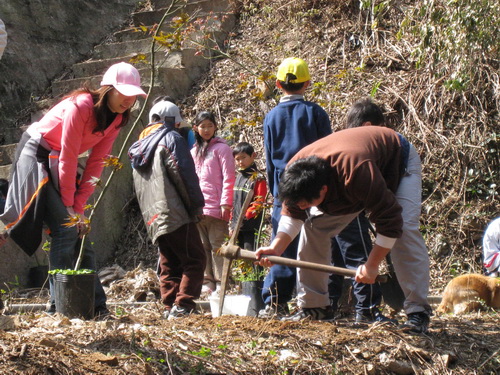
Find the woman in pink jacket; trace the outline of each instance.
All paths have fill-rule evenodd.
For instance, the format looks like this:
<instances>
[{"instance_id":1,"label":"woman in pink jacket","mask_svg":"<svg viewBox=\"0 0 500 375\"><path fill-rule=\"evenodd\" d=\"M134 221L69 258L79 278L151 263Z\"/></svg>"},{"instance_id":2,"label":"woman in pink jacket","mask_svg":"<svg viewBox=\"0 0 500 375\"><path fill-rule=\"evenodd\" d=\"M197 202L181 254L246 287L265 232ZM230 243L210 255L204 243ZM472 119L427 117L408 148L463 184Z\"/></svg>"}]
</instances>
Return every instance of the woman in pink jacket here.
<instances>
[{"instance_id":1,"label":"woman in pink jacket","mask_svg":"<svg viewBox=\"0 0 500 375\"><path fill-rule=\"evenodd\" d=\"M84 211L87 200L94 191L95 179L100 177L103 167L103 158L107 157L121 128L127 124L130 116L130 109L134 104L138 95L147 96L140 86L140 75L136 68L124 62L111 66L104 75L99 90L84 88L72 92L56 105L38 122L33 123L26 131L17 147L15 160L12 167L11 180L4 213L0 218L6 225L7 235L27 253L31 255L38 247L41 241L42 225L46 224L50 228L51 244L49 255L50 269L66 269L74 267L80 238L90 230ZM95 310L97 315L107 314L105 293L97 277L96 281ZM87 244L82 262L82 268L95 269L95 256L91 246ZM77 177L78 159L79 155L89 150L89 155L81 178ZM55 312L55 304L52 279L50 280L51 294L51 306L48 312ZM76 219L76 226L64 226L70 216Z\"/></svg>"},{"instance_id":2,"label":"woman in pink jacket","mask_svg":"<svg viewBox=\"0 0 500 375\"><path fill-rule=\"evenodd\" d=\"M194 127L196 142L191 151L195 164L197 174L200 180L200 186L204 196L205 204L202 217L198 225L199 232L207 255L207 265L205 270L204 281L202 292L210 293L219 287L221 278L223 261L222 257L216 256L214 252L219 249L228 235L228 224L232 208L233 198L233 190L235 179L235 165L231 149L222 138L215 136L217 125L215 117L212 112L204 111L197 114L194 123Z\"/></svg>"}]
</instances>

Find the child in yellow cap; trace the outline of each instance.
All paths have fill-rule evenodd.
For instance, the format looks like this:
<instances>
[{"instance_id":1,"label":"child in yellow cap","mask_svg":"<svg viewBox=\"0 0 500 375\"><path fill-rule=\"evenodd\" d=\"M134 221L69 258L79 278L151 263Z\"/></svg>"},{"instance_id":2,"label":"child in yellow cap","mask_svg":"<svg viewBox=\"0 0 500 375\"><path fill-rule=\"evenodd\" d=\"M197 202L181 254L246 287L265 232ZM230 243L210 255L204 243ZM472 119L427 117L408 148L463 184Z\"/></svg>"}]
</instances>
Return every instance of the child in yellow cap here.
<instances>
[{"instance_id":1,"label":"child in yellow cap","mask_svg":"<svg viewBox=\"0 0 500 375\"><path fill-rule=\"evenodd\" d=\"M276 85L284 93L278 105L267 114L264 121L264 135L268 181L270 191L274 197L272 216L273 238L278 228L277 224L281 215L281 203L278 199L278 186L280 177L288 161L303 147L327 135L332 133L329 117L325 110L318 105L304 99L305 90L310 86L311 80L307 63L299 58L291 57L283 60L278 69ZM296 269L291 267L276 265L271 268L265 279L262 296L266 307L259 312L259 317L267 318L275 316L280 317L288 313L287 303L291 300L296 281ZM296 260L297 254L298 237L285 251L282 256Z\"/></svg>"}]
</instances>

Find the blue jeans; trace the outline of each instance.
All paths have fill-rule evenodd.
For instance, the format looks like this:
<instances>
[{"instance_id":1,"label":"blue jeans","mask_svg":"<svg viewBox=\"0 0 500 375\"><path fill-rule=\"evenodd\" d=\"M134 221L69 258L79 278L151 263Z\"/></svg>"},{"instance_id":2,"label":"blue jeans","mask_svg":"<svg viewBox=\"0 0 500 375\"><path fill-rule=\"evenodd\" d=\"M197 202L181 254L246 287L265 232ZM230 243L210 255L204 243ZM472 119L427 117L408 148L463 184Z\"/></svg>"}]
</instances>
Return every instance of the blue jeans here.
<instances>
[{"instance_id":1,"label":"blue jeans","mask_svg":"<svg viewBox=\"0 0 500 375\"><path fill-rule=\"evenodd\" d=\"M59 194L50 181L47 185L47 196L44 222L50 228L51 244L49 255L49 260L50 270L57 269L73 269L77 261L81 243L76 227L68 227L61 225L67 222L68 212L63 203ZM91 245L86 240L81 268L96 270L95 259L95 254ZM98 277L96 275L95 290L95 310L97 311L106 308L106 296ZM54 283L51 276L49 281L51 300L51 304L55 305L54 294Z\"/></svg>"},{"instance_id":2,"label":"blue jeans","mask_svg":"<svg viewBox=\"0 0 500 375\"><path fill-rule=\"evenodd\" d=\"M372 242L369 233L369 222L364 213L360 213L348 226L343 229L341 233L332 239L332 262L334 266L347 268L356 270L360 265L365 263L372 248ZM377 310L381 302L382 297L380 287L378 283L372 284L363 284L352 281L354 295L356 299L355 311L364 315L371 315ZM329 284L329 292L332 305L335 309L341 296L344 277L339 275L331 274Z\"/></svg>"},{"instance_id":3,"label":"blue jeans","mask_svg":"<svg viewBox=\"0 0 500 375\"><path fill-rule=\"evenodd\" d=\"M292 299L294 289L296 285L296 268L280 265L273 265L266 276L264 281L262 295L263 300L266 305L280 303L286 303ZM290 259L297 259L297 252L299 239L298 235L289 245L281 256ZM279 220L281 216L281 206L273 206L273 210L271 218L272 226L272 239L276 236Z\"/></svg>"}]
</instances>

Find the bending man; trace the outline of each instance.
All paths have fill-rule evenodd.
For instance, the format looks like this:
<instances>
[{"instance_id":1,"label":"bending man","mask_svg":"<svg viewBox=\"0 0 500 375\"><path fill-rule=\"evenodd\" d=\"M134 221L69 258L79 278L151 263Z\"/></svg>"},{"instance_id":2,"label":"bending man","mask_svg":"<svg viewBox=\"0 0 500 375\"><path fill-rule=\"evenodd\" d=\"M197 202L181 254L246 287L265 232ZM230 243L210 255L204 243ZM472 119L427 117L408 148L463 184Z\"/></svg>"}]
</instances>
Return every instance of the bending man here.
<instances>
[{"instance_id":1,"label":"bending man","mask_svg":"<svg viewBox=\"0 0 500 375\"><path fill-rule=\"evenodd\" d=\"M365 283L373 283L378 273L379 265L390 250L398 279L405 294L405 311L408 317L407 330L414 333L427 333L431 308L427 300L429 285L429 259L427 250L419 229L419 221L421 205L421 166L420 159L415 149L404 137L390 129L371 126L343 130L321 139L302 149L292 158L283 174L279 187L279 196L284 205L277 235L269 247L263 247L256 252L257 259L267 254L279 255L293 239L301 232L298 255L299 260L329 264L331 259L330 238L336 235L363 210L368 211L370 220L375 224L377 234L375 243L366 263L359 266L355 281ZM302 269L298 269L298 304L301 309L322 309L329 305L328 274ZM259 264L270 267L270 261L263 257Z\"/></svg>"}]
</instances>

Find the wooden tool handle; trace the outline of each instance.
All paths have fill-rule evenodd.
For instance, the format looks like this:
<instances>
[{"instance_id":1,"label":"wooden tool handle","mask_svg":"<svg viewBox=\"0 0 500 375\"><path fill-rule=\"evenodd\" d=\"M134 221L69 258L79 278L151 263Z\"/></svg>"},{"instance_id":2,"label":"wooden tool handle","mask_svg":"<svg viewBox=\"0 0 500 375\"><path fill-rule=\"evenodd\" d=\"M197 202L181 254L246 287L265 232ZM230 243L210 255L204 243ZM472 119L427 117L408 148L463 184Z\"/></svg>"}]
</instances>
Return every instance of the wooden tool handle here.
<instances>
[{"instance_id":1,"label":"wooden tool handle","mask_svg":"<svg viewBox=\"0 0 500 375\"><path fill-rule=\"evenodd\" d=\"M355 270L338 267L310 262L302 261L278 256L266 255L265 257L274 264L277 264L292 267L314 270L329 273L331 273L348 277L352 277L354 278L356 274ZM256 261L255 253L251 251L240 249L238 258L254 261ZM383 283L387 282L387 275L378 275L375 281Z\"/></svg>"}]
</instances>

